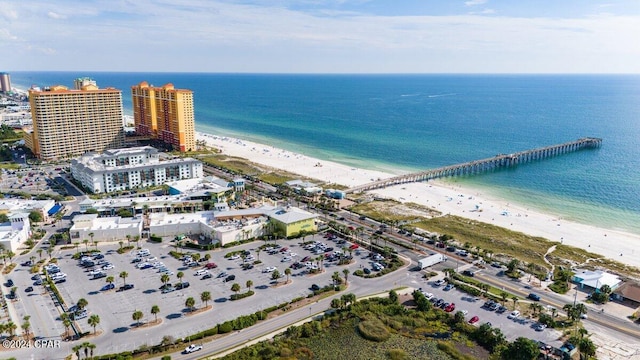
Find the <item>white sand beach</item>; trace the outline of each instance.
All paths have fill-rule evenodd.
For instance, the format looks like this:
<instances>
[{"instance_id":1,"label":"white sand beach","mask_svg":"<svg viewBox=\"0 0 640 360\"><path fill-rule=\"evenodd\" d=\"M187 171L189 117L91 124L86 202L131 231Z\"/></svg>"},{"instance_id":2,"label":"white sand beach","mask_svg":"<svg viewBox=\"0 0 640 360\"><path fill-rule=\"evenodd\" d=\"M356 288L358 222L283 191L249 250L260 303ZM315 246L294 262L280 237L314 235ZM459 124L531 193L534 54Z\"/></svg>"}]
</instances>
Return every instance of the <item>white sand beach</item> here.
<instances>
[{"instance_id":1,"label":"white sand beach","mask_svg":"<svg viewBox=\"0 0 640 360\"><path fill-rule=\"evenodd\" d=\"M445 214L450 214L489 223L534 236L538 236L587 250L629 265L640 267L640 258L634 253L640 243L640 235L599 228L562 219L557 216L545 214L499 199L491 197L472 189L450 186L437 181L426 183L417 183L405 184L378 190L372 192L383 197L392 198L402 202L412 202L424 205L438 210ZM259 164L288 171L329 183L335 183L351 187L395 175L382 172L355 168L329 161L321 160L269 146L238 139L201 133L196 134L197 139L206 141L209 146L217 148L227 155L245 158Z\"/></svg>"}]
</instances>

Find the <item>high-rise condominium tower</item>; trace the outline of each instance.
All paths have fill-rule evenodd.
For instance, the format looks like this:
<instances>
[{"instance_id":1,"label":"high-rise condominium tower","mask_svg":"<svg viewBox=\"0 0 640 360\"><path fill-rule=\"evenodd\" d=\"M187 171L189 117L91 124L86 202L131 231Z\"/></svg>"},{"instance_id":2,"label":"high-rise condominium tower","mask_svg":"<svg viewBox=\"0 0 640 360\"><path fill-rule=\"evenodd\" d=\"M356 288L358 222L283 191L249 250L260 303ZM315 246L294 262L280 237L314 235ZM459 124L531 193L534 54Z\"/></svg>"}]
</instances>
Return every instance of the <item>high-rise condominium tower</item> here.
<instances>
[{"instance_id":1,"label":"high-rise condominium tower","mask_svg":"<svg viewBox=\"0 0 640 360\"><path fill-rule=\"evenodd\" d=\"M174 149L184 152L195 150L195 128L193 100L193 91L184 89L175 89L172 84L167 84L161 87L153 87L146 82L142 82L132 88L132 102L136 132L140 135L148 136L172 145Z\"/></svg>"},{"instance_id":2,"label":"high-rise condominium tower","mask_svg":"<svg viewBox=\"0 0 640 360\"><path fill-rule=\"evenodd\" d=\"M115 149L124 147L123 113L122 108L122 96L121 91L114 88L100 89L92 80L84 78L75 80L76 89L72 90L60 85L42 89L35 87L29 90L29 95L33 124L33 132L25 134L25 143L37 157L43 160L53 160L73 157L89 152L102 152L107 149Z\"/></svg>"}]
</instances>

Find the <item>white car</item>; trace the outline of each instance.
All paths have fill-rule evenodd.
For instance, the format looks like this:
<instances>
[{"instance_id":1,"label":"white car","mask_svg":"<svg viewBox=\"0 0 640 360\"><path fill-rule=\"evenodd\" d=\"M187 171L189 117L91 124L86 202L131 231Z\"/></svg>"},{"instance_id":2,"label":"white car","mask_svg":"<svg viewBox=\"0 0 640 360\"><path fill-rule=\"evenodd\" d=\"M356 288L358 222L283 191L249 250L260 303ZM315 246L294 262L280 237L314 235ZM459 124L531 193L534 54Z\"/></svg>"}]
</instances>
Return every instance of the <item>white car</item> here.
<instances>
[{"instance_id":1,"label":"white car","mask_svg":"<svg viewBox=\"0 0 640 360\"><path fill-rule=\"evenodd\" d=\"M441 286L445 284L446 282L445 280L441 279L439 281L438 279L435 283L435 286Z\"/></svg>"},{"instance_id":2,"label":"white car","mask_svg":"<svg viewBox=\"0 0 640 360\"><path fill-rule=\"evenodd\" d=\"M280 261L283 262L288 262L292 260L292 258L290 257L285 257Z\"/></svg>"},{"instance_id":3,"label":"white car","mask_svg":"<svg viewBox=\"0 0 640 360\"><path fill-rule=\"evenodd\" d=\"M512 312L506 317L509 319L513 319L517 318L520 314L521 313L517 310L516 310Z\"/></svg>"},{"instance_id":4,"label":"white car","mask_svg":"<svg viewBox=\"0 0 640 360\"><path fill-rule=\"evenodd\" d=\"M146 262L142 262L144 263L138 263L136 266L136 268L141 269L144 267L147 267L152 265Z\"/></svg>"},{"instance_id":5,"label":"white car","mask_svg":"<svg viewBox=\"0 0 640 360\"><path fill-rule=\"evenodd\" d=\"M103 270L107 270L114 269L114 265L110 264L107 264L102 267Z\"/></svg>"},{"instance_id":6,"label":"white car","mask_svg":"<svg viewBox=\"0 0 640 360\"><path fill-rule=\"evenodd\" d=\"M154 257L150 257L146 259L146 262L151 262L149 263L157 261L157 257L153 256Z\"/></svg>"},{"instance_id":7,"label":"white car","mask_svg":"<svg viewBox=\"0 0 640 360\"><path fill-rule=\"evenodd\" d=\"M89 272L89 275L92 276L103 272L102 269L94 269Z\"/></svg>"},{"instance_id":8,"label":"white car","mask_svg":"<svg viewBox=\"0 0 640 360\"><path fill-rule=\"evenodd\" d=\"M62 279L66 278L67 275L64 273L57 273L52 275L51 274L51 279L55 281L55 280Z\"/></svg>"},{"instance_id":9,"label":"white car","mask_svg":"<svg viewBox=\"0 0 640 360\"><path fill-rule=\"evenodd\" d=\"M290 252L289 256L291 257L295 257L299 254L292 252Z\"/></svg>"},{"instance_id":10,"label":"white car","mask_svg":"<svg viewBox=\"0 0 640 360\"><path fill-rule=\"evenodd\" d=\"M240 256L236 254L236 255L231 256L229 259L232 260L236 260L240 258Z\"/></svg>"},{"instance_id":11,"label":"white car","mask_svg":"<svg viewBox=\"0 0 640 360\"><path fill-rule=\"evenodd\" d=\"M272 272L276 270L276 267L268 267L264 269L263 268L263 273L267 273Z\"/></svg>"},{"instance_id":12,"label":"white car","mask_svg":"<svg viewBox=\"0 0 640 360\"><path fill-rule=\"evenodd\" d=\"M201 270L197 270L194 274L194 276L201 276L206 274L210 272L209 271L205 269L199 269Z\"/></svg>"},{"instance_id":13,"label":"white car","mask_svg":"<svg viewBox=\"0 0 640 360\"><path fill-rule=\"evenodd\" d=\"M192 344L185 348L184 352L185 354L189 354L197 351L202 350L203 346L201 345Z\"/></svg>"},{"instance_id":14,"label":"white car","mask_svg":"<svg viewBox=\"0 0 640 360\"><path fill-rule=\"evenodd\" d=\"M464 313L462 314L466 316L468 313L468 311L466 310L461 310L462 313Z\"/></svg>"},{"instance_id":15,"label":"white car","mask_svg":"<svg viewBox=\"0 0 640 360\"><path fill-rule=\"evenodd\" d=\"M425 297L427 300L431 300L434 296L434 294L430 293L423 293Z\"/></svg>"}]
</instances>

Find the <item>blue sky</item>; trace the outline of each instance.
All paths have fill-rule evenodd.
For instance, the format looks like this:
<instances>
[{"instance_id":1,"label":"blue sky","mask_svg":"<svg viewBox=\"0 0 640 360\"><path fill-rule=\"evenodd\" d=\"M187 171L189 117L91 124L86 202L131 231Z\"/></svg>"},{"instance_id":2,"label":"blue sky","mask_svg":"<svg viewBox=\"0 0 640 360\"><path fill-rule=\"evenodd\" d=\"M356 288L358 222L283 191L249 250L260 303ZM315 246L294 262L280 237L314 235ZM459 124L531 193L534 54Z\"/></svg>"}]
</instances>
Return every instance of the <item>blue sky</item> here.
<instances>
[{"instance_id":1,"label":"blue sky","mask_svg":"<svg viewBox=\"0 0 640 360\"><path fill-rule=\"evenodd\" d=\"M640 0L589 1L583 0L219 0L0 0L0 71L42 70L208 72L297 73L640 73Z\"/></svg>"}]
</instances>

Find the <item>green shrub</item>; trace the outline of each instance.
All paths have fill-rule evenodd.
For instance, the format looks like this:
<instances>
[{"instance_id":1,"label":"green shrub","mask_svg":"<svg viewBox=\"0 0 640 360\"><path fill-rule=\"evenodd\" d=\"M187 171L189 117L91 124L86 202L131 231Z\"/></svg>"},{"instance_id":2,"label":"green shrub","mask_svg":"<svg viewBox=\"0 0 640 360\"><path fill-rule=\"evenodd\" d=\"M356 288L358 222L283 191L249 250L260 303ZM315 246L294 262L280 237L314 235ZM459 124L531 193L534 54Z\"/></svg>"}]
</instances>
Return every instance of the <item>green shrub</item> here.
<instances>
[{"instance_id":1,"label":"green shrub","mask_svg":"<svg viewBox=\"0 0 640 360\"><path fill-rule=\"evenodd\" d=\"M408 359L407 355L405 351L401 349L391 349L387 351L387 356L388 356L390 360L403 360Z\"/></svg>"},{"instance_id":2,"label":"green shrub","mask_svg":"<svg viewBox=\"0 0 640 360\"><path fill-rule=\"evenodd\" d=\"M244 293L233 294L230 296L230 300L233 300L231 301L242 299L251 296L255 294L254 291L250 290Z\"/></svg>"},{"instance_id":3,"label":"green shrub","mask_svg":"<svg viewBox=\"0 0 640 360\"><path fill-rule=\"evenodd\" d=\"M376 319L366 320L359 322L357 328L360 335L364 338L371 341L380 342L387 340L391 335L385 326L380 320Z\"/></svg>"},{"instance_id":4,"label":"green shrub","mask_svg":"<svg viewBox=\"0 0 640 360\"><path fill-rule=\"evenodd\" d=\"M224 323L219 325L218 326L218 333L221 334L228 333L232 331L233 330L233 326L231 321L228 321Z\"/></svg>"}]
</instances>

